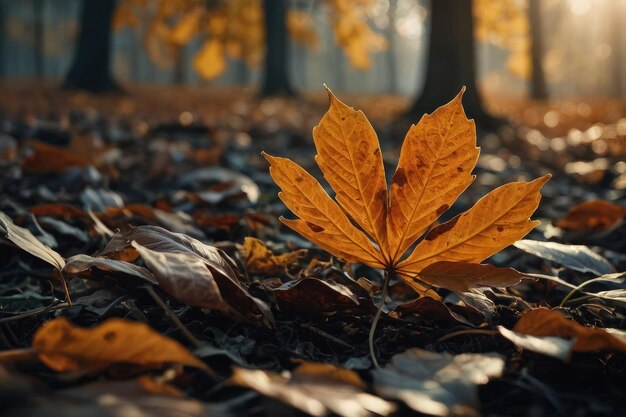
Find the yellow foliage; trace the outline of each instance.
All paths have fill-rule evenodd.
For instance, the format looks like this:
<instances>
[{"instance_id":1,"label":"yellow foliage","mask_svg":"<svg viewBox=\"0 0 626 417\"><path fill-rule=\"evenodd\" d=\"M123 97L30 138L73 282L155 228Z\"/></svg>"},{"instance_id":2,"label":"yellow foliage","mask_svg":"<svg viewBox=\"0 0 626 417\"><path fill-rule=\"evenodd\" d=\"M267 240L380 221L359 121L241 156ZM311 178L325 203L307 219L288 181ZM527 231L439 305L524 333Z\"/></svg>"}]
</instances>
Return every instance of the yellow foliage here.
<instances>
[{"instance_id":1,"label":"yellow foliage","mask_svg":"<svg viewBox=\"0 0 626 417\"><path fill-rule=\"evenodd\" d=\"M114 13L112 25L114 30L120 30L129 27L138 27L141 22L141 14L143 9L149 4L147 0L125 0L120 2Z\"/></svg>"},{"instance_id":2,"label":"yellow foliage","mask_svg":"<svg viewBox=\"0 0 626 417\"><path fill-rule=\"evenodd\" d=\"M528 78L531 72L529 23L527 15L527 2L516 0L474 0L473 9L475 20L475 34L478 39L501 46L509 51L509 57L507 61L507 67L512 74L522 78Z\"/></svg>"},{"instance_id":3,"label":"yellow foliage","mask_svg":"<svg viewBox=\"0 0 626 417\"><path fill-rule=\"evenodd\" d=\"M297 42L312 48L317 48L319 44L319 38L315 28L315 24L311 15L300 10L292 9L288 11L287 18L287 29L292 39Z\"/></svg>"},{"instance_id":4,"label":"yellow foliage","mask_svg":"<svg viewBox=\"0 0 626 417\"><path fill-rule=\"evenodd\" d=\"M170 38L172 42L178 45L184 45L191 41L196 34L200 33L202 20L205 16L205 11L203 7L197 6L181 17L171 30L170 34Z\"/></svg>"},{"instance_id":5,"label":"yellow foliage","mask_svg":"<svg viewBox=\"0 0 626 417\"><path fill-rule=\"evenodd\" d=\"M195 71L205 79L212 79L222 74L226 67L226 63L223 44L217 40L213 39L208 39L205 42L199 52L195 56L193 60L193 67Z\"/></svg>"},{"instance_id":6,"label":"yellow foliage","mask_svg":"<svg viewBox=\"0 0 626 417\"><path fill-rule=\"evenodd\" d=\"M265 52L265 25L261 0L222 0L213 2L209 5L202 0L158 0L154 2L147 0L122 0L117 8L114 18L114 27L118 30L125 27L140 27L142 22L149 21L144 31L144 45L152 61L164 69L172 66L176 49L187 44L196 37L204 38L204 44L194 58L193 67L203 78L210 79L220 75L227 69L227 57L243 60L250 67L258 66L262 62ZM366 10L373 5L373 0L325 0L329 7L335 41L345 52L351 65L355 68L365 70L371 66L371 54L386 49L386 39L369 28ZM297 10L289 10L287 16L286 26L294 40L315 48L319 42L313 18L305 12Z\"/></svg>"},{"instance_id":7,"label":"yellow foliage","mask_svg":"<svg viewBox=\"0 0 626 417\"><path fill-rule=\"evenodd\" d=\"M342 47L351 65L355 68L361 70L366 70L370 68L371 64L371 54L386 49L387 45L386 39L372 30L369 26L365 12L368 6L374 3L370 0L327 0L331 13L331 21L334 33L335 40L340 47Z\"/></svg>"},{"instance_id":8,"label":"yellow foliage","mask_svg":"<svg viewBox=\"0 0 626 417\"><path fill-rule=\"evenodd\" d=\"M264 43L265 35L261 0L240 0L218 1L209 6L202 0L159 0L155 3L145 0L124 0L119 4L114 17L114 28L119 29L126 27L139 27L143 21L149 21L144 31L144 45L152 61L164 68L171 67L176 49L187 44L196 37L204 37L204 43L194 58L193 69L204 78L211 79L221 75L227 67L227 56L243 60L250 66L258 65L262 60L264 52Z\"/></svg>"}]
</instances>

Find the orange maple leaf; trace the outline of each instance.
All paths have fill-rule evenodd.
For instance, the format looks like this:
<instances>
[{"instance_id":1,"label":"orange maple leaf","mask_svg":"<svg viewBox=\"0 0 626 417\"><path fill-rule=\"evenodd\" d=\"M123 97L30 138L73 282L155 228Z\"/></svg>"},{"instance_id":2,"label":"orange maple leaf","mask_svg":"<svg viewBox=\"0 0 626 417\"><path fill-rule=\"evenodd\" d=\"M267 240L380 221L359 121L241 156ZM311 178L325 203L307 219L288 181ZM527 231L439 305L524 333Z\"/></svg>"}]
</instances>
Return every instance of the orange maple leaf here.
<instances>
[{"instance_id":1,"label":"orange maple leaf","mask_svg":"<svg viewBox=\"0 0 626 417\"><path fill-rule=\"evenodd\" d=\"M551 177L547 175L529 182L512 182L495 189L479 200L472 208L449 221L428 230L429 226L447 210L476 177L470 174L478 159L475 123L466 117L461 102L464 88L453 100L430 114L425 114L417 124L410 127L402 147L398 165L388 191L380 147L376 134L363 112L357 111L338 100L328 88L330 108L312 132L318 153L315 159L324 176L336 194L334 201L314 177L291 160L262 153L270 163L270 174L281 190L279 197L298 218L291 220L281 217L281 222L333 255L352 263L361 263L396 274L422 295L428 290L422 283L461 291L477 285L490 286L507 286L517 283L523 275L512 269L479 264L484 260L528 234L540 222L529 220L541 200L540 188ZM409 248L426 233L424 237L408 255ZM464 274L465 281L459 279Z\"/></svg>"}]
</instances>

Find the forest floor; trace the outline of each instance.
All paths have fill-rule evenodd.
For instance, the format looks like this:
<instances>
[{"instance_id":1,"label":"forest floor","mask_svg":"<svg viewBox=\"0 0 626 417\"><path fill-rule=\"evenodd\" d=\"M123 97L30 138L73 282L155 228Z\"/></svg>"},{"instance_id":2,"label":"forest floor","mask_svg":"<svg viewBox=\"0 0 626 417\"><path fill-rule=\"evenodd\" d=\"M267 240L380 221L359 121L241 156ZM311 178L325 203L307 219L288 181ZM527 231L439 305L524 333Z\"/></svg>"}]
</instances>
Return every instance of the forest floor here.
<instances>
[{"instance_id":1,"label":"forest floor","mask_svg":"<svg viewBox=\"0 0 626 417\"><path fill-rule=\"evenodd\" d=\"M477 131L481 155L474 173L478 177L440 221L462 213L492 189L511 181L529 180L551 172L553 178L543 187L541 204L533 217L543 222L525 238L538 242L533 250L508 247L487 262L539 275L506 289L479 288L463 294L437 288L437 298L419 297L406 285L393 280L375 338L375 350L382 369L375 370L368 351L368 333L381 296L382 272L360 265L347 266L280 224L279 216L294 217L281 202L260 151L293 159L319 178L311 132L328 107L324 92L289 99L259 99L248 89L202 90L146 87L104 97L17 85L0 85L0 213L0 232L5 232L0 245L0 407L7 415L156 416L374 415L537 416L625 416L626 344L626 233L626 103L602 101L561 101L545 104L490 98L487 107L512 121L496 133ZM154 350L105 363L116 345L101 344L96 334L58 332L62 345L46 354L34 341L47 323L64 316L75 325L94 328L115 318L148 324L160 336L175 339L192 352L193 359L174 361L187 367L147 360ZM392 177L405 131L394 123L409 101L393 96L353 97L337 94L344 102L365 112L379 134L388 179ZM163 271L185 280L195 273L190 260L182 262L177 249L158 253L131 246L133 239L141 245L200 245L219 259L193 279L210 280L219 293L212 308L202 304L203 284L181 289L174 283L152 282ZM553 333L534 336L508 332L526 314L544 306L585 327L554 328ZM55 257L30 241L31 237L62 255L66 267L51 268ZM141 340L128 334L127 351L141 350ZM72 305L66 300L60 269L67 283ZM551 249L540 245L547 240L565 244ZM580 203L602 199L590 208ZM67 352L78 340L83 348Z\"/></svg>"}]
</instances>

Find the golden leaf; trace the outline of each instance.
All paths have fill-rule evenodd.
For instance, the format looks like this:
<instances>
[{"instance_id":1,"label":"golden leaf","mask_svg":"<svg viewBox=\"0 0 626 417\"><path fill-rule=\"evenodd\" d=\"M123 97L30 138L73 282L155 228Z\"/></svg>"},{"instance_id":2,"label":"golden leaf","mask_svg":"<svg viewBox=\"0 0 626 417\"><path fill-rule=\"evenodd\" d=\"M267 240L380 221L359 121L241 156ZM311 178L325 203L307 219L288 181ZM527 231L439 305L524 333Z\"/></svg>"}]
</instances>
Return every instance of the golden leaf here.
<instances>
[{"instance_id":1,"label":"golden leaf","mask_svg":"<svg viewBox=\"0 0 626 417\"><path fill-rule=\"evenodd\" d=\"M389 243L392 257L398 259L425 230L436 219L451 206L474 179L471 172L478 158L479 150L476 146L475 127L474 122L466 119L461 102L464 88L449 104L438 109L430 115L424 115L418 124L411 127L403 143L397 169L393 177L390 192L390 210L388 219Z\"/></svg>"},{"instance_id":2,"label":"golden leaf","mask_svg":"<svg viewBox=\"0 0 626 417\"><path fill-rule=\"evenodd\" d=\"M246 269L249 273L260 274L274 274L279 273L289 266L297 263L299 259L306 255L307 250L303 249L285 253L280 255L276 255L260 240L247 236L244 240L244 247L245 265Z\"/></svg>"},{"instance_id":3,"label":"golden leaf","mask_svg":"<svg viewBox=\"0 0 626 417\"><path fill-rule=\"evenodd\" d=\"M376 268L382 268L384 264L381 256L366 236L352 224L350 220L342 210L328 195L319 182L301 167L288 159L275 157L262 153L271 164L270 173L273 179L280 187L282 191L279 196L286 206L300 218L296 220L280 219L280 221L330 253L351 262L361 262Z\"/></svg>"},{"instance_id":4,"label":"golden leaf","mask_svg":"<svg viewBox=\"0 0 626 417\"><path fill-rule=\"evenodd\" d=\"M388 201L386 180L380 147L375 131L362 111L357 111L338 100L327 87L330 101L330 108L321 121L313 130L313 138L318 152L315 159L325 178L336 193L336 199L348 214L377 242L385 243L387 206Z\"/></svg>"},{"instance_id":5,"label":"golden leaf","mask_svg":"<svg viewBox=\"0 0 626 417\"><path fill-rule=\"evenodd\" d=\"M540 221L532 221L528 218L537 208L541 196L539 190L550 177L545 176L530 182L515 182L504 185L494 190L479 200L471 209L447 222L434 228L416 248L407 259L399 263L397 267L401 274L406 275L417 274L428 265L440 261L456 261L478 263L520 239L538 225Z\"/></svg>"},{"instance_id":6,"label":"golden leaf","mask_svg":"<svg viewBox=\"0 0 626 417\"><path fill-rule=\"evenodd\" d=\"M283 223L330 253L349 262L359 262L396 273L417 292L425 294L427 290L423 282L461 292L473 286L506 286L515 284L521 277L517 271L502 270L478 263L523 237L540 223L529 219L539 204L541 187L550 178L549 174L530 182L513 182L498 188L479 200L470 210L431 230L405 260L405 253L424 233L427 228L452 205L473 179L471 172L478 158L474 123L466 118L461 103L463 90L449 103L422 118L407 134L388 196L381 153L376 135L364 114L343 104L329 90L330 108L313 133L318 154L315 159L326 179L336 193L337 205L311 175L292 161L263 154L271 164L270 173L281 190L280 198L299 219L292 220L280 219ZM419 275L427 266L446 261L424 272L424 276ZM467 274L467 282L460 282L461 269ZM450 275L448 280L441 276L443 272Z\"/></svg>"},{"instance_id":7,"label":"golden leaf","mask_svg":"<svg viewBox=\"0 0 626 417\"><path fill-rule=\"evenodd\" d=\"M110 319L102 324L92 328L82 328L74 326L64 317L52 320L38 329L33 338L32 347L47 366L57 371L81 370L86 371L98 371L115 364L129 364L152 368L159 368L166 364L182 364L207 369L206 365L178 342L164 336L153 330L147 324L118 319Z\"/></svg>"},{"instance_id":8,"label":"golden leaf","mask_svg":"<svg viewBox=\"0 0 626 417\"><path fill-rule=\"evenodd\" d=\"M573 347L573 351L578 352L592 352L604 350L612 350L626 352L626 333L615 329L606 329L591 327L586 327L573 320L567 319L564 315L557 311L550 310L546 308L538 308L525 312L516 324L513 330L516 332L529 335L542 337L549 336L565 338L575 338L576 341Z\"/></svg>"}]
</instances>

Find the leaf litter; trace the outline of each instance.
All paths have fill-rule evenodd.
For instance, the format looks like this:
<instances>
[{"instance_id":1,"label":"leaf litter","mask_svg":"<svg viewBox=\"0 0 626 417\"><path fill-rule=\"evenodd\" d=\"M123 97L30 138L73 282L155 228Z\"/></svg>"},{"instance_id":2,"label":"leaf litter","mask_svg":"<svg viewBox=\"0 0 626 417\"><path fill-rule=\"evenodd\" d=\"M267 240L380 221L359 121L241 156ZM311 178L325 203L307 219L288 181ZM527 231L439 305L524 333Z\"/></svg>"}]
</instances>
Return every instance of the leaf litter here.
<instances>
[{"instance_id":1,"label":"leaf litter","mask_svg":"<svg viewBox=\"0 0 626 417\"><path fill-rule=\"evenodd\" d=\"M116 105L101 113L122 133L104 133L105 147L79 146L78 136L67 145L25 142L10 122L1 127L23 151L4 159L0 224L2 237L0 301L0 402L13 415L45 415L47 407L96 413L94 398L108 398L101 415L117 415L132 406L141 415L207 415L254 415L273 406L262 397L285 403L286 414L298 409L313 415L402 415L408 410L433 415L523 414L532 407L547 414L617 410L620 381L625 372L623 278L626 262L622 244L624 202L607 191L561 175L544 185L546 167L524 162L516 170L506 164L506 145L484 147L471 184L478 155L473 123L464 117L460 95L409 129L389 188L386 180L387 162L369 120L330 94L331 107L319 123L319 108L297 108L307 121L297 128L303 133L275 133L265 119L250 115L243 126L220 120L205 130L165 120L148 122L137 114L118 115ZM278 216L288 212L273 196L275 189L259 156L261 148L307 164L316 150L300 141L307 128L317 124L313 134L320 170L336 193L334 201L311 175L291 162L270 156L272 170L288 169L289 175L279 176L283 202L301 219L284 222L313 242L309 244L279 225ZM373 341L381 369L373 369L368 350L368 332L378 305L383 310ZM295 103L274 102L270 119L293 128L292 121L274 119L293 115ZM299 178L310 187L298 195L284 182ZM530 232L522 251L508 246ZM77 110L89 130L103 129ZM396 139L381 133L386 154ZM381 270L390 270L387 297ZM452 122L446 131L439 122L448 116ZM303 206L303 196L322 205ZM85 385L85 374L101 379ZM27 406L21 394L36 399ZM39 389L41 383L51 389L49 395ZM61 283L68 283L69 300ZM570 195L584 196L588 204Z\"/></svg>"}]
</instances>

